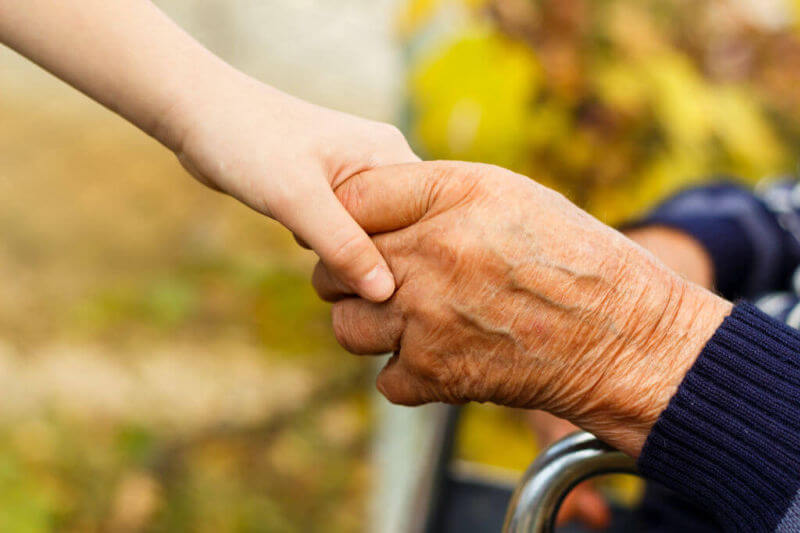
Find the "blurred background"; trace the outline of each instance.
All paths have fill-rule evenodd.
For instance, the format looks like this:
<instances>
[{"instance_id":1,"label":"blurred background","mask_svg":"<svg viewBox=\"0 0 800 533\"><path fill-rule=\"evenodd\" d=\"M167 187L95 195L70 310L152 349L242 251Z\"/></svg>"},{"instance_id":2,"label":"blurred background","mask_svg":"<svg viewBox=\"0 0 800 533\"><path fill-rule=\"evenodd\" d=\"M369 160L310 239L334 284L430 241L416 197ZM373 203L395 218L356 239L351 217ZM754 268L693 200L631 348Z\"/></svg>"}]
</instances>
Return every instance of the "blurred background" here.
<instances>
[{"instance_id":1,"label":"blurred background","mask_svg":"<svg viewBox=\"0 0 800 533\"><path fill-rule=\"evenodd\" d=\"M313 261L280 227L190 180L167 151L127 124L6 49L0 49L0 391L0 531L332 531L364 531L371 491L372 367L338 349L330 330L327 306L317 301L307 281ZM557 189L606 222L620 224L677 189L725 172L751 184L768 175L795 173L800 142L800 0L160 0L155 2L218 55L258 78L314 102L401 125L423 157L474 160L504 165ZM458 457L513 472L526 467L537 447L520 412L470 406L458 431Z\"/></svg>"}]
</instances>

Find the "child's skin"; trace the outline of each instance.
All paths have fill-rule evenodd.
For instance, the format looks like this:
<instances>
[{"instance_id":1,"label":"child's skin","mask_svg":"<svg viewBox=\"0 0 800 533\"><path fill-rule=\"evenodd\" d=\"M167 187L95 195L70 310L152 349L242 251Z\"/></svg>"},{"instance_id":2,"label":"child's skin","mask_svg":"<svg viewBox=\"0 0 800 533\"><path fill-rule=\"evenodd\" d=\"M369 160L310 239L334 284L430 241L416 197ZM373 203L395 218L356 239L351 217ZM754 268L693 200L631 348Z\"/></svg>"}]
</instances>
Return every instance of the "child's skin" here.
<instances>
[{"instance_id":1,"label":"child's skin","mask_svg":"<svg viewBox=\"0 0 800 533\"><path fill-rule=\"evenodd\" d=\"M175 153L185 168L202 183L226 193L286 226L303 242L308 244L340 279L363 297L376 301L386 300L394 291L394 280L385 262L364 231L351 218L331 190L355 174L373 167L417 160L403 136L394 127L318 107L285 94L235 70L199 44L147 0L0 0L0 43L4 43L139 127Z\"/></svg>"}]
</instances>

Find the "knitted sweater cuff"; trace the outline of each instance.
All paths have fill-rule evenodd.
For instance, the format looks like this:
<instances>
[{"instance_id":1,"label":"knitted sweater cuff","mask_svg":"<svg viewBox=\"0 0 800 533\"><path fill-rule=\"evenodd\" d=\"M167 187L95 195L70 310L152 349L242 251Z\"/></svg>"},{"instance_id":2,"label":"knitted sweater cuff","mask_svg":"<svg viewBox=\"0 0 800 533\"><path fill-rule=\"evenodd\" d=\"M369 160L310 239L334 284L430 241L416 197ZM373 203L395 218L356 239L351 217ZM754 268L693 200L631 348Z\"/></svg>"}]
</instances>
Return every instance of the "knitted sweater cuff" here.
<instances>
[{"instance_id":1,"label":"knitted sweater cuff","mask_svg":"<svg viewBox=\"0 0 800 533\"><path fill-rule=\"evenodd\" d=\"M707 344L650 433L639 460L639 468L643 475L677 491L708 510L726 531L770 531L775 529L790 506L800 484L800 332L771 318L749 304L741 303L736 306Z\"/></svg>"}]
</instances>

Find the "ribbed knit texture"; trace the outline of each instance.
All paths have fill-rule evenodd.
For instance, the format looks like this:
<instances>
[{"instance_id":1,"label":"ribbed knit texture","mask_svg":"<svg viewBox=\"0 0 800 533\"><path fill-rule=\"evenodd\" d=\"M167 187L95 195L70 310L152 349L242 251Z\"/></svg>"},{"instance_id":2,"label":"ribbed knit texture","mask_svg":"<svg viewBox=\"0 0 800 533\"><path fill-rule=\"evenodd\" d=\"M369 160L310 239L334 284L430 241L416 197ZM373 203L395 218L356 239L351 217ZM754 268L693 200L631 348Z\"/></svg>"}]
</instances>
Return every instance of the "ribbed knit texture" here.
<instances>
[{"instance_id":1,"label":"ribbed knit texture","mask_svg":"<svg viewBox=\"0 0 800 533\"><path fill-rule=\"evenodd\" d=\"M800 332L764 314L750 304L742 303L736 306L707 344L649 435L639 460L639 468L644 476L655 480L691 499L695 503L709 511L726 531L773 531L781 522L800 487Z\"/></svg>"}]
</instances>

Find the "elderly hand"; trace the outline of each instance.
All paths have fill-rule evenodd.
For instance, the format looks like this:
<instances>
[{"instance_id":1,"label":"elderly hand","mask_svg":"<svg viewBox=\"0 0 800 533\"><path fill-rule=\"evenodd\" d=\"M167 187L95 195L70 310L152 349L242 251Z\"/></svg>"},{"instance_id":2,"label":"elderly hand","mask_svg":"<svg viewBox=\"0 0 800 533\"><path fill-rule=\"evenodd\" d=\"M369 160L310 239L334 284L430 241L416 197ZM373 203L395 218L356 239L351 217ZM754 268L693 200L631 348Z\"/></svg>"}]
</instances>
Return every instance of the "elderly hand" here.
<instances>
[{"instance_id":1,"label":"elderly hand","mask_svg":"<svg viewBox=\"0 0 800 533\"><path fill-rule=\"evenodd\" d=\"M321 263L314 273L314 284L321 297L335 302L332 319L338 340L351 352L362 354L396 352L378 377L378 388L393 402L409 405L435 401L460 403L472 400L545 410L578 424L631 455L637 455L651 427L705 343L730 310L730 304L672 273L648 252L571 204L564 197L522 176L489 165L443 162L392 166L365 172L345 181L335 192L357 222L369 232L394 273L399 287L390 301L378 304L347 296L350 291Z\"/></svg>"}]
</instances>

